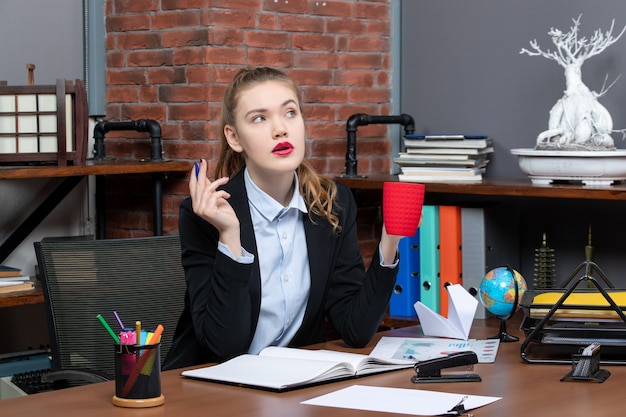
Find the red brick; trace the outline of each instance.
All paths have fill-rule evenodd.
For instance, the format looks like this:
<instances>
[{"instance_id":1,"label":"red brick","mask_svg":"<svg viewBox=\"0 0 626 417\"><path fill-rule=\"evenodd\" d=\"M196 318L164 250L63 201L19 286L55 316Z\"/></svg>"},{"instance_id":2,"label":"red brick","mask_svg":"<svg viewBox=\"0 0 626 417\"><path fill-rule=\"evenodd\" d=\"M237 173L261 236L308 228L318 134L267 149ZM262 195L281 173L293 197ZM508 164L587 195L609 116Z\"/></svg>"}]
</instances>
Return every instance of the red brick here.
<instances>
[{"instance_id":1,"label":"red brick","mask_svg":"<svg viewBox=\"0 0 626 417\"><path fill-rule=\"evenodd\" d=\"M318 16L302 15L278 15L278 29L289 32L303 32L324 33L324 19Z\"/></svg>"},{"instance_id":2,"label":"red brick","mask_svg":"<svg viewBox=\"0 0 626 417\"><path fill-rule=\"evenodd\" d=\"M243 29L246 28L254 28L256 21L256 13L253 11L236 11L216 9L212 8L205 17L206 21L204 23L207 25L211 25L217 27L230 27Z\"/></svg>"},{"instance_id":3,"label":"red brick","mask_svg":"<svg viewBox=\"0 0 626 417\"><path fill-rule=\"evenodd\" d=\"M173 47L196 46L207 45L209 37L208 29L200 29L196 30L167 31L162 33L162 41L163 47Z\"/></svg>"},{"instance_id":4,"label":"red brick","mask_svg":"<svg viewBox=\"0 0 626 417\"><path fill-rule=\"evenodd\" d=\"M356 69L354 68L367 69L376 69L374 70L386 69L384 66L384 60L382 54L373 54L356 53L352 54L342 54L339 59L340 59L340 67L343 68Z\"/></svg>"},{"instance_id":5,"label":"red brick","mask_svg":"<svg viewBox=\"0 0 626 417\"><path fill-rule=\"evenodd\" d=\"M294 66L304 68L321 68L328 69L337 68L339 65L339 57L337 54L313 52L299 52L295 54Z\"/></svg>"},{"instance_id":6,"label":"red brick","mask_svg":"<svg viewBox=\"0 0 626 417\"><path fill-rule=\"evenodd\" d=\"M127 58L127 63L129 67L144 67L167 66L173 65L173 51L169 50L150 50L148 51L141 51L129 52Z\"/></svg>"},{"instance_id":7,"label":"red brick","mask_svg":"<svg viewBox=\"0 0 626 417\"><path fill-rule=\"evenodd\" d=\"M214 8L226 8L233 9L254 10L258 10L261 5L261 0L213 0L211 6Z\"/></svg>"},{"instance_id":8,"label":"red brick","mask_svg":"<svg viewBox=\"0 0 626 417\"><path fill-rule=\"evenodd\" d=\"M268 0L262 0L262 10L267 11L296 14L306 14L308 11L308 6L309 0L291 0L287 1L283 0L282 1Z\"/></svg>"},{"instance_id":9,"label":"red brick","mask_svg":"<svg viewBox=\"0 0 626 417\"><path fill-rule=\"evenodd\" d=\"M183 121L202 120L207 120L209 113L209 104L180 104L170 103L168 107L168 112L169 120L179 120Z\"/></svg>"},{"instance_id":10,"label":"red brick","mask_svg":"<svg viewBox=\"0 0 626 417\"><path fill-rule=\"evenodd\" d=\"M294 34L293 37L293 48L297 49L319 51L319 50L328 51L332 51L335 49L335 45L336 41L334 36L322 35Z\"/></svg>"},{"instance_id":11,"label":"red brick","mask_svg":"<svg viewBox=\"0 0 626 417\"><path fill-rule=\"evenodd\" d=\"M107 84L146 84L146 76L143 70L134 70L108 70L106 74L106 78Z\"/></svg>"},{"instance_id":12,"label":"red brick","mask_svg":"<svg viewBox=\"0 0 626 417\"><path fill-rule=\"evenodd\" d=\"M340 19L328 18L326 21L326 33L347 34L351 35L358 34L367 33L367 26L366 22L362 20L352 19Z\"/></svg>"},{"instance_id":13,"label":"red brick","mask_svg":"<svg viewBox=\"0 0 626 417\"><path fill-rule=\"evenodd\" d=\"M139 12L146 13L144 12L154 11L158 10L159 0L113 0L112 2L115 13L121 14L122 13Z\"/></svg>"},{"instance_id":14,"label":"red brick","mask_svg":"<svg viewBox=\"0 0 626 417\"><path fill-rule=\"evenodd\" d=\"M106 91L106 99L107 103L118 102L127 102L134 103L138 101L139 95L139 91L137 87L117 87L109 86Z\"/></svg>"},{"instance_id":15,"label":"red brick","mask_svg":"<svg viewBox=\"0 0 626 417\"><path fill-rule=\"evenodd\" d=\"M338 16L351 17L353 14L353 2L327 1L316 1L314 2L310 2L310 9L309 13L313 14L329 16Z\"/></svg>"},{"instance_id":16,"label":"red brick","mask_svg":"<svg viewBox=\"0 0 626 417\"><path fill-rule=\"evenodd\" d=\"M317 105L303 105L303 111L304 117L306 121L322 121L327 122L334 121L336 116L335 113L336 113L335 109L333 105L324 105L321 104Z\"/></svg>"},{"instance_id":17,"label":"red brick","mask_svg":"<svg viewBox=\"0 0 626 417\"><path fill-rule=\"evenodd\" d=\"M370 88L374 85L374 76L375 74L370 71L354 71L350 70L348 71L342 71L338 73L337 80L339 84L349 86L358 86Z\"/></svg>"},{"instance_id":18,"label":"red brick","mask_svg":"<svg viewBox=\"0 0 626 417\"><path fill-rule=\"evenodd\" d=\"M147 102L152 103L158 102L158 87L154 86L145 86L140 89L140 102L145 103Z\"/></svg>"},{"instance_id":19,"label":"red brick","mask_svg":"<svg viewBox=\"0 0 626 417\"><path fill-rule=\"evenodd\" d=\"M159 88L159 100L163 102L173 103L180 102L205 102L209 94L208 93L211 87L207 85L196 85L192 86L186 85L165 85L160 87Z\"/></svg>"},{"instance_id":20,"label":"red brick","mask_svg":"<svg viewBox=\"0 0 626 417\"><path fill-rule=\"evenodd\" d=\"M188 140L207 140L206 129L207 123L203 121L201 122L186 122L182 123L180 138Z\"/></svg>"},{"instance_id":21,"label":"red brick","mask_svg":"<svg viewBox=\"0 0 626 417\"><path fill-rule=\"evenodd\" d=\"M192 47L188 48L176 48L173 52L173 65L186 65L205 64L205 53L204 48L200 47Z\"/></svg>"},{"instance_id":22,"label":"red brick","mask_svg":"<svg viewBox=\"0 0 626 417\"><path fill-rule=\"evenodd\" d=\"M196 9L191 11L186 11L164 12L157 14L152 17L152 30L187 27L192 26L198 26L200 23L200 12Z\"/></svg>"},{"instance_id":23,"label":"red brick","mask_svg":"<svg viewBox=\"0 0 626 417\"><path fill-rule=\"evenodd\" d=\"M250 49L248 52L248 63L251 65L261 66L265 65L267 66L286 67L291 65L293 61L293 53L288 50L280 50L258 49Z\"/></svg>"},{"instance_id":24,"label":"red brick","mask_svg":"<svg viewBox=\"0 0 626 417\"><path fill-rule=\"evenodd\" d=\"M106 55L106 68L122 68L126 66L126 53L122 52L108 52Z\"/></svg>"},{"instance_id":25,"label":"red brick","mask_svg":"<svg viewBox=\"0 0 626 417\"><path fill-rule=\"evenodd\" d=\"M158 68L146 70L148 80L150 84L175 84L184 83L186 80L186 74L184 68L169 68L165 67L163 68Z\"/></svg>"},{"instance_id":26,"label":"red brick","mask_svg":"<svg viewBox=\"0 0 626 417\"><path fill-rule=\"evenodd\" d=\"M260 47L276 49L283 49L290 46L290 36L285 33L281 33L262 31L254 31L244 33L244 41L247 46L252 47Z\"/></svg>"},{"instance_id":27,"label":"red brick","mask_svg":"<svg viewBox=\"0 0 626 417\"><path fill-rule=\"evenodd\" d=\"M119 49L155 49L161 47L161 36L159 33L135 32L127 32L117 34L117 45Z\"/></svg>"},{"instance_id":28,"label":"red brick","mask_svg":"<svg viewBox=\"0 0 626 417\"><path fill-rule=\"evenodd\" d=\"M379 36L372 36L368 37L363 37L353 38L349 40L349 50L352 52L380 52L385 53L389 51L390 49L388 40Z\"/></svg>"},{"instance_id":29,"label":"red brick","mask_svg":"<svg viewBox=\"0 0 626 417\"><path fill-rule=\"evenodd\" d=\"M232 65L235 64L244 65L246 62L246 51L243 47L237 48L228 48L208 47L205 52L205 61L214 64L228 64Z\"/></svg>"},{"instance_id":30,"label":"red brick","mask_svg":"<svg viewBox=\"0 0 626 417\"><path fill-rule=\"evenodd\" d=\"M353 102L362 103L370 102L371 103L382 103L390 101L390 90L387 88L361 88L359 89L354 89L350 90L349 95L349 101Z\"/></svg>"},{"instance_id":31,"label":"red brick","mask_svg":"<svg viewBox=\"0 0 626 417\"><path fill-rule=\"evenodd\" d=\"M257 14L257 29L266 30L275 30L279 28L278 20L278 16L273 14Z\"/></svg>"},{"instance_id":32,"label":"red brick","mask_svg":"<svg viewBox=\"0 0 626 417\"><path fill-rule=\"evenodd\" d=\"M147 119L162 120L166 120L166 106L162 104L146 105L142 105L139 104L135 105L122 105L122 118L130 120Z\"/></svg>"},{"instance_id":33,"label":"red brick","mask_svg":"<svg viewBox=\"0 0 626 417\"><path fill-rule=\"evenodd\" d=\"M212 2L211 0L161 0L161 8L164 10L190 9L199 9L203 8L210 7Z\"/></svg>"},{"instance_id":34,"label":"red brick","mask_svg":"<svg viewBox=\"0 0 626 417\"><path fill-rule=\"evenodd\" d=\"M381 3L363 2L354 3L354 16L360 18L364 19L377 20L381 20L388 21L389 19L390 8L389 8L388 4Z\"/></svg>"},{"instance_id":35,"label":"red brick","mask_svg":"<svg viewBox=\"0 0 626 417\"><path fill-rule=\"evenodd\" d=\"M379 20L381 21L369 21L367 26L368 28L367 32L369 35L390 36L390 21L385 21Z\"/></svg>"},{"instance_id":36,"label":"red brick","mask_svg":"<svg viewBox=\"0 0 626 417\"><path fill-rule=\"evenodd\" d=\"M238 46L243 44L244 36L243 31L237 28L213 28L209 34L210 44L215 45L225 46L227 45Z\"/></svg>"},{"instance_id":37,"label":"red brick","mask_svg":"<svg viewBox=\"0 0 626 417\"><path fill-rule=\"evenodd\" d=\"M304 92L305 102L314 102L327 103L331 102L336 103L344 103L348 101L348 91L346 88L329 86L330 87L324 87L314 86L312 87L307 87Z\"/></svg>"},{"instance_id":38,"label":"red brick","mask_svg":"<svg viewBox=\"0 0 626 417\"><path fill-rule=\"evenodd\" d=\"M128 31L149 30L151 26L150 16L146 14L141 14L137 15L127 15L109 16L106 20L106 32L121 32Z\"/></svg>"}]
</instances>

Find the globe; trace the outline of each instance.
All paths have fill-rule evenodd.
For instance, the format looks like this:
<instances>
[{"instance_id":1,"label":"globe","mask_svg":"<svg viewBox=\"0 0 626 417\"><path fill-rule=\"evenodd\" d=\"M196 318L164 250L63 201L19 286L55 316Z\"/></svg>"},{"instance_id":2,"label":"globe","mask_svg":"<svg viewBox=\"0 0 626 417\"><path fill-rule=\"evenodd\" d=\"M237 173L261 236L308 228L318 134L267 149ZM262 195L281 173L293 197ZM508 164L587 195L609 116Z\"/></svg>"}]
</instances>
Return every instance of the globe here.
<instances>
[{"instance_id":1,"label":"globe","mask_svg":"<svg viewBox=\"0 0 626 417\"><path fill-rule=\"evenodd\" d=\"M482 280L479 287L479 298L484 307L490 312L497 316L508 316L514 313L513 309L522 297L527 288L526 281L518 271L508 267L498 267L489 271ZM516 304L515 295L515 282L517 282L518 288L518 298Z\"/></svg>"}]
</instances>

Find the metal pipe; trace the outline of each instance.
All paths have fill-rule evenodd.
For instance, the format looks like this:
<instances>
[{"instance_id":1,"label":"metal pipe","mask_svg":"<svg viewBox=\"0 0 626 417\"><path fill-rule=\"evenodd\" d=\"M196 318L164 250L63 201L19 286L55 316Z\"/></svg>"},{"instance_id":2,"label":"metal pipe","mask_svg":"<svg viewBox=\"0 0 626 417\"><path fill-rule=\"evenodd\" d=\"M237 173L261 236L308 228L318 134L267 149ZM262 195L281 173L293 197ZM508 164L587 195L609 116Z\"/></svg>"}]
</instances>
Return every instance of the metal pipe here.
<instances>
[{"instance_id":1,"label":"metal pipe","mask_svg":"<svg viewBox=\"0 0 626 417\"><path fill-rule=\"evenodd\" d=\"M94 128L94 159L99 160L104 159L105 155L104 140L106 133L110 131L118 131L133 130L139 132L148 132L151 140L151 160L156 161L163 159L163 154L161 142L161 127L157 121L149 119L142 119L135 121L101 121L96 124Z\"/></svg>"},{"instance_id":2,"label":"metal pipe","mask_svg":"<svg viewBox=\"0 0 626 417\"><path fill-rule=\"evenodd\" d=\"M410 115L406 114L385 116L370 115L359 113L349 117L346 128L347 134L346 171L342 177L357 177L356 139L357 127L372 124L399 124L403 126L405 131L405 135L414 133L415 129L414 119Z\"/></svg>"}]
</instances>

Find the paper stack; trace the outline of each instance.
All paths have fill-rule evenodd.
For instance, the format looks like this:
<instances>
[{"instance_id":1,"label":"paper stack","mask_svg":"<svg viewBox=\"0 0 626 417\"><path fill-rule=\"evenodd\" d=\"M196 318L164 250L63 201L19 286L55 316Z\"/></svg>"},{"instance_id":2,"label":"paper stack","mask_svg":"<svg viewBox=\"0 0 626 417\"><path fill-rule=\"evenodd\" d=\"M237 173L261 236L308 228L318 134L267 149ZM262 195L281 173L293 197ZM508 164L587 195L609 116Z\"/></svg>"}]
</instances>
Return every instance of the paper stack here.
<instances>
[{"instance_id":1,"label":"paper stack","mask_svg":"<svg viewBox=\"0 0 626 417\"><path fill-rule=\"evenodd\" d=\"M399 181L416 182L478 182L482 180L489 160L489 156L494 150L492 140L485 135L424 135L413 134L405 136L404 142L406 150L393 160L400 166L402 172L399 176Z\"/></svg>"}]
</instances>

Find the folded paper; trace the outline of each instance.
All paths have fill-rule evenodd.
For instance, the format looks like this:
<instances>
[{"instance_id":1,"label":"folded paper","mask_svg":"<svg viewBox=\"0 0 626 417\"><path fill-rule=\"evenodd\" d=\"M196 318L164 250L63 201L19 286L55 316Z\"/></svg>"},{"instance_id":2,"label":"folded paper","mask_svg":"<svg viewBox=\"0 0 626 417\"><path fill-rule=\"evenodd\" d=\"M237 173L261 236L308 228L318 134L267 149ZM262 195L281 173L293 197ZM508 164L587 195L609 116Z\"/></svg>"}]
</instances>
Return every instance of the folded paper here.
<instances>
[{"instance_id":1,"label":"folded paper","mask_svg":"<svg viewBox=\"0 0 626 417\"><path fill-rule=\"evenodd\" d=\"M471 327L478 304L478 302L461 284L454 284L446 287L448 294L448 318L442 316L419 301L414 304L414 307L420 322L424 335L468 340Z\"/></svg>"}]
</instances>

